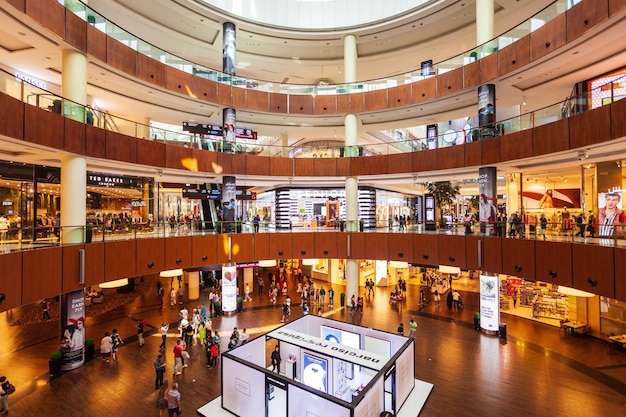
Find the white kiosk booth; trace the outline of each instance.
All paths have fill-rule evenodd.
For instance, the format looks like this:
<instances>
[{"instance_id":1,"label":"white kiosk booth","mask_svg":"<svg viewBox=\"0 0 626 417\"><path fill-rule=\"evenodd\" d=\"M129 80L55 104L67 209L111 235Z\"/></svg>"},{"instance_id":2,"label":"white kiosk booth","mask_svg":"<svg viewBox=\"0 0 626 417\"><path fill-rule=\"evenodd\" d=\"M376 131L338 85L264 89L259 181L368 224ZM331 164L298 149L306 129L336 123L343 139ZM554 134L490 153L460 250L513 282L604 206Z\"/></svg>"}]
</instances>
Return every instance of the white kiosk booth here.
<instances>
[{"instance_id":1,"label":"white kiosk booth","mask_svg":"<svg viewBox=\"0 0 626 417\"><path fill-rule=\"evenodd\" d=\"M406 337L312 315L308 315L280 327L243 345L222 354L221 367L222 396L196 411L199 415L207 417L226 415L280 417L296 416L319 417L346 417L417 416L432 389L433 385L415 379L414 340ZM271 354L278 345L281 358L279 373L272 371Z\"/></svg>"}]
</instances>

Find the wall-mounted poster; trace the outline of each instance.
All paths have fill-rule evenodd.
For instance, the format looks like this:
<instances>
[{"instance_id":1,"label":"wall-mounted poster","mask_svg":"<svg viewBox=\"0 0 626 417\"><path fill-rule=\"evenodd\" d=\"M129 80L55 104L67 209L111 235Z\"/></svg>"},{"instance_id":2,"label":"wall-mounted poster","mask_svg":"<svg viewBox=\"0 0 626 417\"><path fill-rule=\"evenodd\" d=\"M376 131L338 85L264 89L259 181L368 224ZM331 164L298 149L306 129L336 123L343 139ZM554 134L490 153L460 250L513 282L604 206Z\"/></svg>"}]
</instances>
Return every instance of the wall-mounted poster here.
<instances>
[{"instance_id":1,"label":"wall-mounted poster","mask_svg":"<svg viewBox=\"0 0 626 417\"><path fill-rule=\"evenodd\" d=\"M615 227L619 224L624 223L624 218L622 198L622 193L621 189L612 189L605 193L598 193L598 236L609 236L611 237L616 235L620 237L624 235L623 227Z\"/></svg>"},{"instance_id":2,"label":"wall-mounted poster","mask_svg":"<svg viewBox=\"0 0 626 417\"><path fill-rule=\"evenodd\" d=\"M549 209L553 208L557 209L570 208L581 208L580 188L562 189L547 189L542 186L532 186L524 189L523 194L523 204L526 209Z\"/></svg>"},{"instance_id":3,"label":"wall-mounted poster","mask_svg":"<svg viewBox=\"0 0 626 417\"><path fill-rule=\"evenodd\" d=\"M62 370L72 370L84 364L84 347L85 339L84 316L84 291L81 289L72 292L63 294L61 300L61 307L60 311L61 319L61 331L60 350L62 354Z\"/></svg>"},{"instance_id":4,"label":"wall-mounted poster","mask_svg":"<svg viewBox=\"0 0 626 417\"><path fill-rule=\"evenodd\" d=\"M311 355L307 353L303 353L303 362L302 380L304 384L320 391L327 392L327 374L328 364L327 360Z\"/></svg>"}]
</instances>

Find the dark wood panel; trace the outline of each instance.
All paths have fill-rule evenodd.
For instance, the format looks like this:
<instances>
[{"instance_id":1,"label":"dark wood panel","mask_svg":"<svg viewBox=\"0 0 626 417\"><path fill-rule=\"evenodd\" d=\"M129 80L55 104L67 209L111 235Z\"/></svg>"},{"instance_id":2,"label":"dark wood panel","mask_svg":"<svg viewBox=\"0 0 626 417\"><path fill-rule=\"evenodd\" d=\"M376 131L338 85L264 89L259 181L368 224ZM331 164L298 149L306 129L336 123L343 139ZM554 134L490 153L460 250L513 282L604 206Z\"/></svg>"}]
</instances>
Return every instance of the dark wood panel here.
<instances>
[{"instance_id":1,"label":"dark wood panel","mask_svg":"<svg viewBox=\"0 0 626 417\"><path fill-rule=\"evenodd\" d=\"M409 233L388 233L388 259L393 260L411 262L413 255L413 235Z\"/></svg>"},{"instance_id":2,"label":"dark wood panel","mask_svg":"<svg viewBox=\"0 0 626 417\"><path fill-rule=\"evenodd\" d=\"M572 244L573 266L573 283L575 288L594 293L595 294L615 298L615 287L614 250L612 247L608 247L580 244Z\"/></svg>"},{"instance_id":3,"label":"dark wood panel","mask_svg":"<svg viewBox=\"0 0 626 417\"><path fill-rule=\"evenodd\" d=\"M471 88L473 87L477 88L480 84L481 77L480 72L480 61L475 61L464 66L463 67L463 80L464 84L463 85L465 89Z\"/></svg>"},{"instance_id":4,"label":"dark wood panel","mask_svg":"<svg viewBox=\"0 0 626 417\"><path fill-rule=\"evenodd\" d=\"M481 83L482 84L493 80L499 76L498 65L499 56L497 51L479 60L480 65Z\"/></svg>"},{"instance_id":5,"label":"dark wood panel","mask_svg":"<svg viewBox=\"0 0 626 417\"><path fill-rule=\"evenodd\" d=\"M614 270L617 273L614 275L615 283L615 298L619 300L626 300L626 248L620 247L616 247L614 250L614 257L615 263Z\"/></svg>"},{"instance_id":6,"label":"dark wood panel","mask_svg":"<svg viewBox=\"0 0 626 417\"><path fill-rule=\"evenodd\" d=\"M65 7L55 0L26 0L25 7L26 14L46 28L50 30L60 38L64 38L65 20Z\"/></svg>"},{"instance_id":7,"label":"dark wood panel","mask_svg":"<svg viewBox=\"0 0 626 417\"><path fill-rule=\"evenodd\" d=\"M216 155L217 158L215 172L219 174L229 175L232 171L232 154L218 152Z\"/></svg>"},{"instance_id":8,"label":"dark wood panel","mask_svg":"<svg viewBox=\"0 0 626 417\"><path fill-rule=\"evenodd\" d=\"M352 160L355 158L338 158L336 159L337 167L337 175L340 176L350 176L352 171Z\"/></svg>"},{"instance_id":9,"label":"dark wood panel","mask_svg":"<svg viewBox=\"0 0 626 417\"><path fill-rule=\"evenodd\" d=\"M253 236L252 234L219 234L216 239L217 259L217 263L223 264L231 262L247 262L251 260L253 256L253 250L252 246ZM229 261L228 252L228 246L229 238L231 243L231 258Z\"/></svg>"},{"instance_id":10,"label":"dark wood panel","mask_svg":"<svg viewBox=\"0 0 626 417\"><path fill-rule=\"evenodd\" d=\"M348 241L347 239L346 244L347 242L346 248L350 247L349 253L346 254L346 259L366 259L365 233L356 233L352 232L350 233L346 233Z\"/></svg>"},{"instance_id":11,"label":"dark wood panel","mask_svg":"<svg viewBox=\"0 0 626 417\"><path fill-rule=\"evenodd\" d=\"M502 243L503 239L495 237L483 237L482 240L483 255L482 256L482 269L486 271L493 272L502 272Z\"/></svg>"},{"instance_id":12,"label":"dark wood panel","mask_svg":"<svg viewBox=\"0 0 626 417\"><path fill-rule=\"evenodd\" d=\"M107 35L106 54L107 57L106 62L111 66L120 70L130 75L135 76L137 75L137 51L136 51L113 38Z\"/></svg>"},{"instance_id":13,"label":"dark wood panel","mask_svg":"<svg viewBox=\"0 0 626 417\"><path fill-rule=\"evenodd\" d=\"M411 104L411 96L412 88L411 84L405 84L400 86L389 88L387 96L388 100L388 107L392 108L395 107L399 107L409 105Z\"/></svg>"},{"instance_id":14,"label":"dark wood panel","mask_svg":"<svg viewBox=\"0 0 626 417\"><path fill-rule=\"evenodd\" d=\"M334 234L337 238L337 256L335 256L339 259L345 259L347 258L348 240L349 233L339 232L341 233L334 233Z\"/></svg>"},{"instance_id":15,"label":"dark wood panel","mask_svg":"<svg viewBox=\"0 0 626 417\"><path fill-rule=\"evenodd\" d=\"M269 111L275 113L287 113L288 109L288 102L287 100L288 96L284 94L276 93L269 93L269 100L270 104Z\"/></svg>"},{"instance_id":16,"label":"dark wood panel","mask_svg":"<svg viewBox=\"0 0 626 417\"><path fill-rule=\"evenodd\" d=\"M608 18L608 1L604 0L598 0L600 1L581 2L566 11L567 19L567 41L568 43L572 41Z\"/></svg>"},{"instance_id":17,"label":"dark wood panel","mask_svg":"<svg viewBox=\"0 0 626 417\"><path fill-rule=\"evenodd\" d=\"M349 113L358 113L363 112L365 108L365 104L364 93L359 92L357 93L344 94L344 96L347 95L349 100L349 103L347 111ZM342 110L341 113L345 113Z\"/></svg>"},{"instance_id":18,"label":"dark wood panel","mask_svg":"<svg viewBox=\"0 0 626 417\"><path fill-rule=\"evenodd\" d=\"M500 159L502 162L531 157L533 155L532 142L532 135L533 131L529 129L500 137L500 150L501 154Z\"/></svg>"},{"instance_id":19,"label":"dark wood panel","mask_svg":"<svg viewBox=\"0 0 626 417\"><path fill-rule=\"evenodd\" d=\"M165 270L165 242L166 238L151 238L149 239L137 239L136 244L135 271L138 276L153 274Z\"/></svg>"},{"instance_id":20,"label":"dark wood panel","mask_svg":"<svg viewBox=\"0 0 626 417\"><path fill-rule=\"evenodd\" d=\"M0 94L0 135L5 135L11 138L19 139L23 139L24 135L24 124L25 104L21 101L4 94Z\"/></svg>"},{"instance_id":21,"label":"dark wood panel","mask_svg":"<svg viewBox=\"0 0 626 417\"><path fill-rule=\"evenodd\" d=\"M25 12L25 0L7 0L7 3L14 7L15 8L19 11L23 13Z\"/></svg>"},{"instance_id":22,"label":"dark wood panel","mask_svg":"<svg viewBox=\"0 0 626 417\"><path fill-rule=\"evenodd\" d=\"M436 77L432 77L425 79L412 83L412 103L417 103L433 99L436 97L437 89L437 81Z\"/></svg>"},{"instance_id":23,"label":"dark wood panel","mask_svg":"<svg viewBox=\"0 0 626 417\"><path fill-rule=\"evenodd\" d=\"M293 256L296 258L315 258L315 234L319 233L307 232L298 233L292 233L292 242ZM326 234L325 232L320 234Z\"/></svg>"},{"instance_id":24,"label":"dark wood panel","mask_svg":"<svg viewBox=\"0 0 626 417\"><path fill-rule=\"evenodd\" d=\"M486 238L484 236L470 235L465 235L466 262L467 269L472 270L479 269L483 269L480 265L478 257L479 251L479 246L480 244L482 249L483 242Z\"/></svg>"},{"instance_id":25,"label":"dark wood panel","mask_svg":"<svg viewBox=\"0 0 626 417\"><path fill-rule=\"evenodd\" d=\"M364 111L371 111L385 109L388 107L387 100L387 89L378 90L370 91L364 93Z\"/></svg>"},{"instance_id":26,"label":"dark wood panel","mask_svg":"<svg viewBox=\"0 0 626 417\"><path fill-rule=\"evenodd\" d=\"M389 234L371 233L364 233L365 239L365 258L368 259L383 260L387 260L390 258L389 249Z\"/></svg>"},{"instance_id":27,"label":"dark wood panel","mask_svg":"<svg viewBox=\"0 0 626 417\"><path fill-rule=\"evenodd\" d=\"M460 235L457 236L453 235L438 235L439 259L441 265L456 266L465 270L467 262L466 257L465 237Z\"/></svg>"},{"instance_id":28,"label":"dark wood panel","mask_svg":"<svg viewBox=\"0 0 626 417\"><path fill-rule=\"evenodd\" d=\"M611 139L610 123L611 109L608 105L576 115L569 118L569 131L570 141L569 143L571 148L577 148L599 143Z\"/></svg>"},{"instance_id":29,"label":"dark wood panel","mask_svg":"<svg viewBox=\"0 0 626 417\"><path fill-rule=\"evenodd\" d=\"M350 101L350 95L348 94L338 94L337 96L336 94L337 102L337 112L340 113L349 113L351 112Z\"/></svg>"},{"instance_id":30,"label":"dark wood panel","mask_svg":"<svg viewBox=\"0 0 626 417\"><path fill-rule=\"evenodd\" d=\"M106 130L105 133L105 155L107 159L115 160L132 163L137 163L136 157L137 143L138 139L115 132Z\"/></svg>"},{"instance_id":31,"label":"dark wood panel","mask_svg":"<svg viewBox=\"0 0 626 417\"><path fill-rule=\"evenodd\" d=\"M271 176L294 176L294 159L290 158L278 157L271 158L270 171Z\"/></svg>"},{"instance_id":32,"label":"dark wood panel","mask_svg":"<svg viewBox=\"0 0 626 417\"><path fill-rule=\"evenodd\" d=\"M294 257L293 253L292 238L292 233L277 233L273 234L269 240L269 259L290 259Z\"/></svg>"},{"instance_id":33,"label":"dark wood panel","mask_svg":"<svg viewBox=\"0 0 626 417\"><path fill-rule=\"evenodd\" d=\"M194 94L200 99L214 104L217 100L217 82L198 76L194 76L192 80L193 84L193 88Z\"/></svg>"},{"instance_id":34,"label":"dark wood panel","mask_svg":"<svg viewBox=\"0 0 626 417\"><path fill-rule=\"evenodd\" d=\"M401 153L397 154L391 154L387 155L387 164L386 173L406 173L412 171L412 157L411 153Z\"/></svg>"},{"instance_id":35,"label":"dark wood panel","mask_svg":"<svg viewBox=\"0 0 626 417\"><path fill-rule=\"evenodd\" d=\"M623 121L626 120L626 100L618 100L610 105L611 113L610 112L611 128L611 139L617 139L626 136L626 123Z\"/></svg>"},{"instance_id":36,"label":"dark wood panel","mask_svg":"<svg viewBox=\"0 0 626 417\"><path fill-rule=\"evenodd\" d=\"M166 159L166 146L164 143L147 140L143 140L137 139L137 164L142 165L146 165L156 167L164 167Z\"/></svg>"},{"instance_id":37,"label":"dark wood panel","mask_svg":"<svg viewBox=\"0 0 626 417\"><path fill-rule=\"evenodd\" d=\"M232 90L232 106L236 108L245 108L246 104L246 99L247 91L245 88L233 87Z\"/></svg>"},{"instance_id":38,"label":"dark wood panel","mask_svg":"<svg viewBox=\"0 0 626 417\"><path fill-rule=\"evenodd\" d=\"M193 78L191 74L185 72L175 68L167 66L166 69L166 88L171 91L188 96L191 96L193 85Z\"/></svg>"},{"instance_id":39,"label":"dark wood panel","mask_svg":"<svg viewBox=\"0 0 626 417\"><path fill-rule=\"evenodd\" d=\"M104 63L107 59L107 35L91 25L87 25L87 52L90 57L99 60Z\"/></svg>"},{"instance_id":40,"label":"dark wood panel","mask_svg":"<svg viewBox=\"0 0 626 417\"><path fill-rule=\"evenodd\" d=\"M337 158L314 158L314 176L337 176Z\"/></svg>"},{"instance_id":41,"label":"dark wood panel","mask_svg":"<svg viewBox=\"0 0 626 417\"><path fill-rule=\"evenodd\" d=\"M572 255L572 245L564 242L554 242L538 240L535 243L535 259L536 265L535 276L537 280L551 283L556 285L573 286Z\"/></svg>"},{"instance_id":42,"label":"dark wood panel","mask_svg":"<svg viewBox=\"0 0 626 417\"><path fill-rule=\"evenodd\" d=\"M62 293L78 290L78 289L82 288L82 284L79 284L79 273L80 267L79 254L79 250L84 249L84 245L68 245L62 247Z\"/></svg>"},{"instance_id":43,"label":"dark wood panel","mask_svg":"<svg viewBox=\"0 0 626 417\"><path fill-rule=\"evenodd\" d=\"M33 106L25 105L24 124L24 140L30 142L57 149L62 149L64 141L63 137L64 131L64 118L60 115ZM29 121L37 121L37 123L33 123Z\"/></svg>"},{"instance_id":44,"label":"dark wood panel","mask_svg":"<svg viewBox=\"0 0 626 417\"><path fill-rule=\"evenodd\" d=\"M336 93L331 95L316 95L314 99L314 108L315 114L337 114L337 97Z\"/></svg>"},{"instance_id":45,"label":"dark wood panel","mask_svg":"<svg viewBox=\"0 0 626 417\"><path fill-rule=\"evenodd\" d=\"M22 300L22 292L23 274L22 267L23 263L22 256L24 252L13 252L0 255L0 270L2 270L2 274L0 274L0 293L5 294L5 302L0 304L0 311L4 311L9 310L24 304Z\"/></svg>"},{"instance_id":46,"label":"dark wood panel","mask_svg":"<svg viewBox=\"0 0 626 417\"><path fill-rule=\"evenodd\" d=\"M502 273L519 277L531 280L535 280L535 253L534 240L518 239L502 239Z\"/></svg>"},{"instance_id":47,"label":"dark wood panel","mask_svg":"<svg viewBox=\"0 0 626 417\"><path fill-rule=\"evenodd\" d=\"M569 119L563 119L558 121L537 127L533 129L533 154L537 156L547 154L563 151L569 149Z\"/></svg>"},{"instance_id":48,"label":"dark wood panel","mask_svg":"<svg viewBox=\"0 0 626 417\"><path fill-rule=\"evenodd\" d=\"M152 58L142 54L138 54L138 68L137 77L140 79L160 87L166 88L166 65Z\"/></svg>"},{"instance_id":49,"label":"dark wood panel","mask_svg":"<svg viewBox=\"0 0 626 417\"><path fill-rule=\"evenodd\" d=\"M200 236L196 235L192 237L192 247L191 249L192 265L197 266L205 266L218 263L217 258L217 240L220 235L204 235ZM251 255L250 260L254 259Z\"/></svg>"},{"instance_id":50,"label":"dark wood panel","mask_svg":"<svg viewBox=\"0 0 626 417\"><path fill-rule=\"evenodd\" d=\"M413 171L418 172L422 172L433 171L437 169L438 150L428 150L424 151L412 152L413 166Z\"/></svg>"},{"instance_id":51,"label":"dark wood panel","mask_svg":"<svg viewBox=\"0 0 626 417\"><path fill-rule=\"evenodd\" d=\"M464 154L465 160L464 164L466 167L477 166L481 165L482 151L482 143L485 141L473 141L464 145Z\"/></svg>"},{"instance_id":52,"label":"dark wood panel","mask_svg":"<svg viewBox=\"0 0 626 417\"><path fill-rule=\"evenodd\" d=\"M295 176L315 176L315 159L311 158L294 158L295 170Z\"/></svg>"},{"instance_id":53,"label":"dark wood panel","mask_svg":"<svg viewBox=\"0 0 626 417\"><path fill-rule=\"evenodd\" d=\"M260 260L265 260L272 259L270 255L270 244L269 246L270 238L274 235L269 233L255 233L253 241L254 243L254 252L253 259L257 261Z\"/></svg>"},{"instance_id":54,"label":"dark wood panel","mask_svg":"<svg viewBox=\"0 0 626 417\"><path fill-rule=\"evenodd\" d=\"M86 128L85 153L88 156L99 158L106 158L106 146L105 131L102 129L87 125Z\"/></svg>"},{"instance_id":55,"label":"dark wood panel","mask_svg":"<svg viewBox=\"0 0 626 417\"><path fill-rule=\"evenodd\" d=\"M313 97L309 95L300 95L291 94L289 97L289 114L313 114Z\"/></svg>"},{"instance_id":56,"label":"dark wood panel","mask_svg":"<svg viewBox=\"0 0 626 417\"><path fill-rule=\"evenodd\" d=\"M197 167L198 171L200 172L217 173L217 154L214 152L203 150L193 149L192 153L193 157L193 162Z\"/></svg>"},{"instance_id":57,"label":"dark wood panel","mask_svg":"<svg viewBox=\"0 0 626 417\"><path fill-rule=\"evenodd\" d=\"M547 22L541 27L530 33L531 41L531 60L534 61L542 57L547 54L552 52L566 44L566 14L561 14L553 19Z\"/></svg>"},{"instance_id":58,"label":"dark wood panel","mask_svg":"<svg viewBox=\"0 0 626 417\"><path fill-rule=\"evenodd\" d=\"M269 112L269 93L264 91L252 90L247 90L246 105L246 109L251 110L255 110L265 112Z\"/></svg>"},{"instance_id":59,"label":"dark wood panel","mask_svg":"<svg viewBox=\"0 0 626 417\"><path fill-rule=\"evenodd\" d=\"M457 145L440 148L438 149L437 164L437 169L445 169L460 168L465 166L464 146L455 146Z\"/></svg>"},{"instance_id":60,"label":"dark wood panel","mask_svg":"<svg viewBox=\"0 0 626 417\"><path fill-rule=\"evenodd\" d=\"M104 282L105 260L105 245L103 242L85 244L85 287L96 285L103 282Z\"/></svg>"},{"instance_id":61,"label":"dark wood panel","mask_svg":"<svg viewBox=\"0 0 626 417\"><path fill-rule=\"evenodd\" d=\"M413 234L413 263L423 265L439 265L439 247L438 236L435 234Z\"/></svg>"},{"instance_id":62,"label":"dark wood panel","mask_svg":"<svg viewBox=\"0 0 626 417\"><path fill-rule=\"evenodd\" d=\"M374 155L373 156L361 157L352 158L352 175L356 176L365 175L385 174L388 173L388 155Z\"/></svg>"},{"instance_id":63,"label":"dark wood panel","mask_svg":"<svg viewBox=\"0 0 626 417\"><path fill-rule=\"evenodd\" d=\"M233 175L245 175L247 172L247 160L248 156L244 154L232 154L232 158L231 169L230 173Z\"/></svg>"},{"instance_id":64,"label":"dark wood panel","mask_svg":"<svg viewBox=\"0 0 626 417\"><path fill-rule=\"evenodd\" d=\"M125 240L123 241L109 241L105 243L104 253L105 261L105 269L104 280L108 281L136 276L135 262L136 250L136 240Z\"/></svg>"},{"instance_id":65,"label":"dark wood panel","mask_svg":"<svg viewBox=\"0 0 626 417\"><path fill-rule=\"evenodd\" d=\"M57 247L28 251L24 251L22 257L22 303L26 304L41 300L45 298L54 297L62 292L62 272L63 263L62 248ZM42 266L45 266L45 271L42 270Z\"/></svg>"},{"instance_id":66,"label":"dark wood panel","mask_svg":"<svg viewBox=\"0 0 626 417\"><path fill-rule=\"evenodd\" d=\"M64 124L65 133L64 136L64 144L63 149L69 152L84 155L85 153L86 127L84 123L69 119L65 119Z\"/></svg>"},{"instance_id":67,"label":"dark wood panel","mask_svg":"<svg viewBox=\"0 0 626 417\"><path fill-rule=\"evenodd\" d=\"M249 175L259 175L266 176L270 175L270 167L273 162L274 158L270 157L260 156L250 156L250 154L247 158L247 162L246 173Z\"/></svg>"},{"instance_id":68,"label":"dark wood panel","mask_svg":"<svg viewBox=\"0 0 626 417\"><path fill-rule=\"evenodd\" d=\"M191 236L185 236L183 237L170 237L165 240L165 267L167 270L181 268L189 268L193 266L191 259Z\"/></svg>"},{"instance_id":69,"label":"dark wood panel","mask_svg":"<svg viewBox=\"0 0 626 417\"><path fill-rule=\"evenodd\" d=\"M500 138L490 138L479 141L481 142L481 162L483 165L492 164L500 162L501 158Z\"/></svg>"},{"instance_id":70,"label":"dark wood panel","mask_svg":"<svg viewBox=\"0 0 626 417\"><path fill-rule=\"evenodd\" d=\"M217 99L219 104L226 107L232 106L232 88L229 84L217 83Z\"/></svg>"},{"instance_id":71,"label":"dark wood panel","mask_svg":"<svg viewBox=\"0 0 626 417\"><path fill-rule=\"evenodd\" d=\"M526 35L509 45L499 51L499 68L500 74L506 74L516 70L526 65L530 62L530 35Z\"/></svg>"},{"instance_id":72,"label":"dark wood panel","mask_svg":"<svg viewBox=\"0 0 626 417\"><path fill-rule=\"evenodd\" d=\"M436 77L437 81L437 97L441 97L457 93L463 90L464 87L463 82L463 67L461 67L456 69L446 72Z\"/></svg>"},{"instance_id":73,"label":"dark wood panel","mask_svg":"<svg viewBox=\"0 0 626 417\"><path fill-rule=\"evenodd\" d=\"M65 9L65 41L79 49L81 51L85 52L87 49L87 22L85 21L68 9Z\"/></svg>"},{"instance_id":74,"label":"dark wood panel","mask_svg":"<svg viewBox=\"0 0 626 417\"><path fill-rule=\"evenodd\" d=\"M608 4L609 12L609 16L612 17L623 9L626 8L626 0L609 0L609 6Z\"/></svg>"},{"instance_id":75,"label":"dark wood panel","mask_svg":"<svg viewBox=\"0 0 626 417\"><path fill-rule=\"evenodd\" d=\"M345 236L345 233L314 233L315 246L313 255L315 258L334 259L339 258L338 243L338 237L340 234Z\"/></svg>"}]
</instances>

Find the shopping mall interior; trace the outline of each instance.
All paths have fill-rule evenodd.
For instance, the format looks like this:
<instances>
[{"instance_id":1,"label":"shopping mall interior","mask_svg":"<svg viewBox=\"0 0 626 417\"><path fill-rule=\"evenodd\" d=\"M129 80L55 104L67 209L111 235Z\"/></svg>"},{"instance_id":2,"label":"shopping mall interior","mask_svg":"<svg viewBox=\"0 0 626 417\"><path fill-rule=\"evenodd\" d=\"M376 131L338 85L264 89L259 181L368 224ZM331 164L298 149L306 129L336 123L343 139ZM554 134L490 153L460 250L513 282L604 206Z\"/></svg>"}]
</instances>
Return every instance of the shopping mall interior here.
<instances>
[{"instance_id":1,"label":"shopping mall interior","mask_svg":"<svg viewBox=\"0 0 626 417\"><path fill-rule=\"evenodd\" d=\"M0 354L0 371L17 389L7 397L12 416L55 415L155 414L154 361L160 350L162 322L171 325L165 341L166 380L179 383L185 415L224 395L221 363L210 369L198 336L188 348L190 365L174 376L171 349L178 334L179 311L210 304L210 294L218 292L226 313L212 318L222 352L232 349L228 339L233 327L246 328L252 341L278 329L286 296L292 299L291 320L308 313L394 335L415 319L415 379L433 385L422 404L394 400L396 386L391 383L378 403L368 398L377 379L338 394L310 387L282 364L277 377L265 375L266 416L295 415L270 400L284 386L294 406L293 388L351 410L347 415L449 416L621 414L626 406L626 225L622 193L626 171L626 48L626 0L463 1L295 0L194 0L137 2L129 0L0 0L0 268L0 326L6 336ZM93 341L98 352L103 334L116 328L124 341L117 361L88 360L85 347L69 349L73 332ZM333 305L312 298L301 303L302 287L308 282L337 294ZM321 362L336 374L328 382L353 380L355 369L325 358ZM351 312L350 295L362 296L363 313ZM62 355L63 373L52 372L51 353ZM137 322L145 326L145 347L138 344ZM267 292L273 280L279 290L275 302ZM368 351L364 338L352 348ZM239 303L248 286L252 300ZM165 289L160 301L157 283Z\"/></svg>"}]
</instances>

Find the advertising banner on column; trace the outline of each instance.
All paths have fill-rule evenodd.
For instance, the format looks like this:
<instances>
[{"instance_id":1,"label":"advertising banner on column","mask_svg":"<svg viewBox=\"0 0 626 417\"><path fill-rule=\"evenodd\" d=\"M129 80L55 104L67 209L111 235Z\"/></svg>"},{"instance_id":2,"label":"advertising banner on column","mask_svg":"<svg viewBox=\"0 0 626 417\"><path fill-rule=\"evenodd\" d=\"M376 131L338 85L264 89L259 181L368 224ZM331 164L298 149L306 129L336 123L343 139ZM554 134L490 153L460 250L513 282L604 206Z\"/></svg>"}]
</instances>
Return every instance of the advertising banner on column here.
<instances>
[{"instance_id":1,"label":"advertising banner on column","mask_svg":"<svg viewBox=\"0 0 626 417\"><path fill-rule=\"evenodd\" d=\"M236 28L234 24L229 22L223 23L223 72L231 75L235 75L236 67Z\"/></svg>"},{"instance_id":2,"label":"advertising banner on column","mask_svg":"<svg viewBox=\"0 0 626 417\"><path fill-rule=\"evenodd\" d=\"M69 370L77 368L84 364L84 351L85 337L84 318L85 314L84 309L84 293L82 289L61 295L60 316L61 329L60 350L62 354L62 370Z\"/></svg>"},{"instance_id":3,"label":"advertising banner on column","mask_svg":"<svg viewBox=\"0 0 626 417\"><path fill-rule=\"evenodd\" d=\"M224 108L223 111L223 142L221 151L225 153L235 153L236 147L236 110L231 108Z\"/></svg>"},{"instance_id":4,"label":"advertising banner on column","mask_svg":"<svg viewBox=\"0 0 626 417\"><path fill-rule=\"evenodd\" d=\"M427 125L427 139L428 149L435 149L437 148L437 144L438 128L437 124L429 124L431 125Z\"/></svg>"},{"instance_id":5,"label":"advertising banner on column","mask_svg":"<svg viewBox=\"0 0 626 417\"><path fill-rule=\"evenodd\" d=\"M227 233L236 233L236 178L233 176L223 176L222 193L222 219Z\"/></svg>"},{"instance_id":6,"label":"advertising banner on column","mask_svg":"<svg viewBox=\"0 0 626 417\"><path fill-rule=\"evenodd\" d=\"M495 137L495 128L494 124L496 119L495 110L496 97L495 84L487 84L479 87L478 90L478 110L479 126L482 130L482 138Z\"/></svg>"},{"instance_id":7,"label":"advertising banner on column","mask_svg":"<svg viewBox=\"0 0 626 417\"><path fill-rule=\"evenodd\" d=\"M222 310L225 312L231 312L236 310L237 286L237 281L236 264L231 265L222 265Z\"/></svg>"},{"instance_id":8,"label":"advertising banner on column","mask_svg":"<svg viewBox=\"0 0 626 417\"><path fill-rule=\"evenodd\" d=\"M597 163L597 170L598 210L597 225L598 235L606 237L623 236L625 231L623 225L618 226L618 224L624 223L623 203L622 199L623 195L622 184L622 170L621 166L613 161Z\"/></svg>"},{"instance_id":9,"label":"advertising banner on column","mask_svg":"<svg viewBox=\"0 0 626 417\"><path fill-rule=\"evenodd\" d=\"M496 275L493 276L480 274L480 324L482 329L493 331L499 331L499 321L500 317L499 310L499 297L500 293L499 288L499 277Z\"/></svg>"},{"instance_id":10,"label":"advertising banner on column","mask_svg":"<svg viewBox=\"0 0 626 417\"><path fill-rule=\"evenodd\" d=\"M479 169L479 212L480 230L482 234L492 235L496 235L497 207L497 169L494 167L483 167Z\"/></svg>"}]
</instances>

